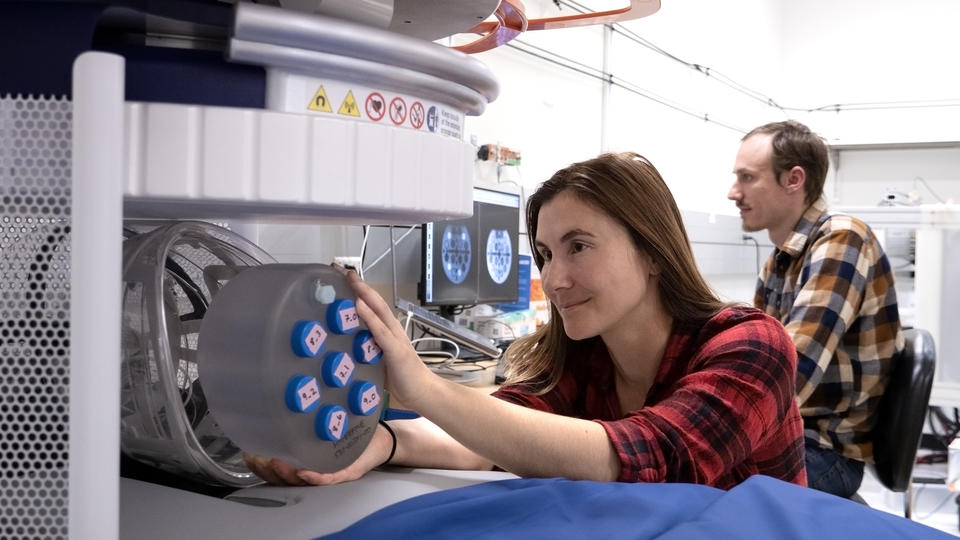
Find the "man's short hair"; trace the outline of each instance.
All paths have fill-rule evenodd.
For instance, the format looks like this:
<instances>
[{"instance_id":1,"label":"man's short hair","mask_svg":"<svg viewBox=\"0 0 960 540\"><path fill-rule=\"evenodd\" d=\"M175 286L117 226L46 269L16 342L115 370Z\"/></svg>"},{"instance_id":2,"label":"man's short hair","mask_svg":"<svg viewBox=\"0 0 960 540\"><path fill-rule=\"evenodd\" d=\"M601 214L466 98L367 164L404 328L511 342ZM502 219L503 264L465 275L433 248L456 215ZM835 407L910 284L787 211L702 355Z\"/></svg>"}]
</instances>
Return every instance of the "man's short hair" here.
<instances>
[{"instance_id":1,"label":"man's short hair","mask_svg":"<svg viewBox=\"0 0 960 540\"><path fill-rule=\"evenodd\" d=\"M769 123L754 129L742 137L742 141L759 134L772 134L772 164L775 176L779 182L780 174L797 166L803 167L806 175L805 186L805 201L808 205L813 203L822 195L827 171L829 166L829 158L826 144L823 138L811 131L805 124L792 120Z\"/></svg>"}]
</instances>

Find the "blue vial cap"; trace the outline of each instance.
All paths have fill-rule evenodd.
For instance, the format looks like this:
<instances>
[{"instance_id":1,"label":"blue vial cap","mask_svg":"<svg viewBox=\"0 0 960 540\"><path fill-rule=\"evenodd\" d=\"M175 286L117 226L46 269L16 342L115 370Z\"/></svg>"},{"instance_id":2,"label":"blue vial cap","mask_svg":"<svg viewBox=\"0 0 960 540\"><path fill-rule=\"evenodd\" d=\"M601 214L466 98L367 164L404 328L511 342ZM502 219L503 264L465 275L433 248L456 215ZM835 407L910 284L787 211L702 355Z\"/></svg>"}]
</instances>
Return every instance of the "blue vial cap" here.
<instances>
[{"instance_id":1,"label":"blue vial cap","mask_svg":"<svg viewBox=\"0 0 960 540\"><path fill-rule=\"evenodd\" d=\"M321 373L323 381L327 386L338 388L344 387L352 381L355 371L355 365L350 355L344 352L335 351L327 354L322 364Z\"/></svg>"},{"instance_id":2,"label":"blue vial cap","mask_svg":"<svg viewBox=\"0 0 960 540\"><path fill-rule=\"evenodd\" d=\"M380 394L375 384L368 381L359 381L351 387L348 397L348 405L351 411L355 414L367 416L376 411L381 401Z\"/></svg>"},{"instance_id":3,"label":"blue vial cap","mask_svg":"<svg viewBox=\"0 0 960 540\"><path fill-rule=\"evenodd\" d=\"M378 362L382 356L382 351L374 339L370 331L366 330L362 330L356 334L354 341L354 358L359 362L365 364L374 364Z\"/></svg>"},{"instance_id":4,"label":"blue vial cap","mask_svg":"<svg viewBox=\"0 0 960 540\"><path fill-rule=\"evenodd\" d=\"M338 334L349 334L354 332L360 326L360 320L356 310L355 303L349 299L339 299L330 304L327 310L327 326L334 332Z\"/></svg>"},{"instance_id":5,"label":"blue vial cap","mask_svg":"<svg viewBox=\"0 0 960 540\"><path fill-rule=\"evenodd\" d=\"M318 413L315 422L315 433L320 439L328 441L338 441L346 434L348 425L348 413L343 407L336 405L324 405Z\"/></svg>"},{"instance_id":6,"label":"blue vial cap","mask_svg":"<svg viewBox=\"0 0 960 540\"><path fill-rule=\"evenodd\" d=\"M298 356L306 358L313 358L321 354L325 346L327 333L319 322L308 320L301 320L295 324L291 334L291 345L294 353Z\"/></svg>"},{"instance_id":7,"label":"blue vial cap","mask_svg":"<svg viewBox=\"0 0 960 540\"><path fill-rule=\"evenodd\" d=\"M285 391L285 402L287 406L291 411L299 413L311 412L319 406L320 402L320 389L316 379L314 377L306 375L294 375L288 382Z\"/></svg>"}]
</instances>

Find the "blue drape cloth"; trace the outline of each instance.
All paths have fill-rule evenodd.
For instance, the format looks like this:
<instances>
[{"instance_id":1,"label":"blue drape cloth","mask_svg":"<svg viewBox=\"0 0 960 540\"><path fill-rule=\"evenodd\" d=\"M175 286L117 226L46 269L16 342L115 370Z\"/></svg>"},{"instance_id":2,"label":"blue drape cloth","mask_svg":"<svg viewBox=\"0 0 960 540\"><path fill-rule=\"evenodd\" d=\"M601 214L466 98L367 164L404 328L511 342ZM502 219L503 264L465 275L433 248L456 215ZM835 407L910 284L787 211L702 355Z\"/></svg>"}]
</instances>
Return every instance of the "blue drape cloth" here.
<instances>
[{"instance_id":1,"label":"blue drape cloth","mask_svg":"<svg viewBox=\"0 0 960 540\"><path fill-rule=\"evenodd\" d=\"M948 539L950 535L924 525L841 498L764 476L755 476L728 491L693 484L643 484L607 483L558 479L516 479L492 482L421 495L381 509L340 532L324 537L329 539L518 538L555 540L569 538L628 539L804 539L819 540Z\"/></svg>"}]
</instances>

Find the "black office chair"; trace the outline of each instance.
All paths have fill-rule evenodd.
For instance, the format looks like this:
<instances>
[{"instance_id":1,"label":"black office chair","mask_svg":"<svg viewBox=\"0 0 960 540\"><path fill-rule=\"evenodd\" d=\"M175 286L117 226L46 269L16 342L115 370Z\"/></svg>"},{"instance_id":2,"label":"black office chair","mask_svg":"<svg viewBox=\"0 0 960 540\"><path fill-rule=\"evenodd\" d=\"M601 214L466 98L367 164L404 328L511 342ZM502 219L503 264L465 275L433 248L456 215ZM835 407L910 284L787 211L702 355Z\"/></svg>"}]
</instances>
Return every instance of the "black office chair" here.
<instances>
[{"instance_id":1,"label":"black office chair","mask_svg":"<svg viewBox=\"0 0 960 540\"><path fill-rule=\"evenodd\" d=\"M933 383L936 352L933 338L928 331L914 328L903 331L906 342L904 352L896 363L888 385L880 400L876 424L873 430L874 460L873 471L882 485L891 491L904 493L904 516L911 519L913 504L912 475Z\"/></svg>"}]
</instances>

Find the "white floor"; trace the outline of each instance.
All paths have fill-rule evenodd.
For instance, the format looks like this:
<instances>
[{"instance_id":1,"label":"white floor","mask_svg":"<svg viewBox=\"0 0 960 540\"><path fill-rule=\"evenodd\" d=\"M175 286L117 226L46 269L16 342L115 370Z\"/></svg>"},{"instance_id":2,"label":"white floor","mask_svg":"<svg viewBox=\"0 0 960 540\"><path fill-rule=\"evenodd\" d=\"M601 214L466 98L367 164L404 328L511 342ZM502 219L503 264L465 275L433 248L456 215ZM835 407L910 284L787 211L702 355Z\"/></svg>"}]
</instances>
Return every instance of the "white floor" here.
<instances>
[{"instance_id":1,"label":"white floor","mask_svg":"<svg viewBox=\"0 0 960 540\"><path fill-rule=\"evenodd\" d=\"M943 483L919 483L914 485L914 497L913 520L953 535L960 537L960 516L955 498L960 494L948 491ZM903 516L903 494L891 492L883 487L869 470L865 474L861 487L858 493L871 507L901 516ZM941 478L946 476L946 466L930 466L918 465L914 471L914 477Z\"/></svg>"}]
</instances>

